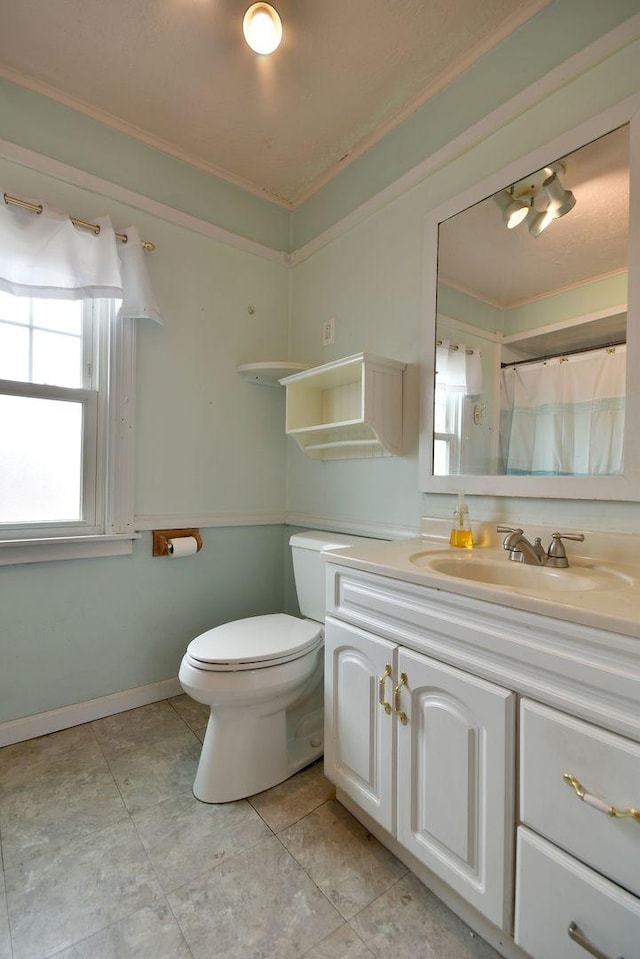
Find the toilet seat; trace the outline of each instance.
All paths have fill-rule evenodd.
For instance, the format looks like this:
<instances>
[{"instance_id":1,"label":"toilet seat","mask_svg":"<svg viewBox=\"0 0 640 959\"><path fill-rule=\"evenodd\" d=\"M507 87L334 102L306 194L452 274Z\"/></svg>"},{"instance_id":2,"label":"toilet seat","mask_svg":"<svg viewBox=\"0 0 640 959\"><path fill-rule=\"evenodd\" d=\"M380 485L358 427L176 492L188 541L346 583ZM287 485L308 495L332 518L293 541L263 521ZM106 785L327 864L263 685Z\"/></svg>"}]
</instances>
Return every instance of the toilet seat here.
<instances>
[{"instance_id":1,"label":"toilet seat","mask_svg":"<svg viewBox=\"0 0 640 959\"><path fill-rule=\"evenodd\" d=\"M301 619L285 614L269 614L230 622L209 630L192 640L187 649L186 656L188 662L196 668L213 671L234 671L255 669L282 664L297 659L321 645L323 638L323 629L321 624L311 620Z\"/></svg>"}]
</instances>

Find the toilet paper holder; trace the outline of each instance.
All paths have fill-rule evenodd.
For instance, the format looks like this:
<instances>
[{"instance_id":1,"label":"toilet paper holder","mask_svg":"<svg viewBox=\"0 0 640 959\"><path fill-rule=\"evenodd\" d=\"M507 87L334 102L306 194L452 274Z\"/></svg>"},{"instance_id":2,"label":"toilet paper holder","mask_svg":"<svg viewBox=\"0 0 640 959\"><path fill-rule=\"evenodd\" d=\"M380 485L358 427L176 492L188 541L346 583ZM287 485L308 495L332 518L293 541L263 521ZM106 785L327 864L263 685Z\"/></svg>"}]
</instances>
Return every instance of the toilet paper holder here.
<instances>
[{"instance_id":1,"label":"toilet paper holder","mask_svg":"<svg viewBox=\"0 0 640 959\"><path fill-rule=\"evenodd\" d=\"M197 542L197 551L199 552L203 546L203 540L199 529L195 528L177 529L152 530L153 539L152 556L169 556L170 552L169 544L170 540L193 537Z\"/></svg>"}]
</instances>

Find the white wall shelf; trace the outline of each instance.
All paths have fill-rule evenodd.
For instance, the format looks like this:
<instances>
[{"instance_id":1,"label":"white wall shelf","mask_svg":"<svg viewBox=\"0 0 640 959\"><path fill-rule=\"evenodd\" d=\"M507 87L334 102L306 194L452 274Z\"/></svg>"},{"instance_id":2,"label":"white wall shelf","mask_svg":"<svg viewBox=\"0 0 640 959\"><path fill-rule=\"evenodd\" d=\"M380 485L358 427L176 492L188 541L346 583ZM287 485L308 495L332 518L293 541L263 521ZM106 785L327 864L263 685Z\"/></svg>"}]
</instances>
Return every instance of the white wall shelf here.
<instances>
[{"instance_id":1,"label":"white wall shelf","mask_svg":"<svg viewBox=\"0 0 640 959\"><path fill-rule=\"evenodd\" d=\"M360 353L283 378L281 382L286 388L286 433L294 437L300 448L310 457L323 460L402 455L402 379L406 364L365 353Z\"/></svg>"},{"instance_id":2,"label":"white wall shelf","mask_svg":"<svg viewBox=\"0 0 640 959\"><path fill-rule=\"evenodd\" d=\"M627 304L621 304L547 325L518 332L501 338L501 345L522 351L532 356L560 355L563 351L604 347L612 343L622 342L626 340L627 321Z\"/></svg>"},{"instance_id":3,"label":"white wall shelf","mask_svg":"<svg viewBox=\"0 0 640 959\"><path fill-rule=\"evenodd\" d=\"M277 387L282 378L308 369L308 364L299 363L285 360L286 361L270 361L241 364L237 366L237 370L248 382L259 385Z\"/></svg>"}]
</instances>

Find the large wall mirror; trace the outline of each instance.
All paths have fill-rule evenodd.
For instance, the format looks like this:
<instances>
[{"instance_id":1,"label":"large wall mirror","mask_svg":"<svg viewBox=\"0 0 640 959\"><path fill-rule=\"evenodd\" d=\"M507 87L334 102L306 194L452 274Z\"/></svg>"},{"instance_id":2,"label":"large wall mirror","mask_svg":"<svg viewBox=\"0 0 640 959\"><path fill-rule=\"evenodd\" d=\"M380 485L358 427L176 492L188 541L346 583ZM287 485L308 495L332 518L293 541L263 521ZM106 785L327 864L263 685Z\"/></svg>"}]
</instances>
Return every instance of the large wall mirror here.
<instances>
[{"instance_id":1,"label":"large wall mirror","mask_svg":"<svg viewBox=\"0 0 640 959\"><path fill-rule=\"evenodd\" d=\"M531 167L516 164L436 212L427 229L428 269L423 404L425 412L421 438L422 490L443 492L464 487L468 492L501 495L640 500L638 445L634 435L640 412L635 359L640 351L635 277L637 217L630 217L635 126L630 120L600 132L606 121L602 118L530 156Z\"/></svg>"}]
</instances>

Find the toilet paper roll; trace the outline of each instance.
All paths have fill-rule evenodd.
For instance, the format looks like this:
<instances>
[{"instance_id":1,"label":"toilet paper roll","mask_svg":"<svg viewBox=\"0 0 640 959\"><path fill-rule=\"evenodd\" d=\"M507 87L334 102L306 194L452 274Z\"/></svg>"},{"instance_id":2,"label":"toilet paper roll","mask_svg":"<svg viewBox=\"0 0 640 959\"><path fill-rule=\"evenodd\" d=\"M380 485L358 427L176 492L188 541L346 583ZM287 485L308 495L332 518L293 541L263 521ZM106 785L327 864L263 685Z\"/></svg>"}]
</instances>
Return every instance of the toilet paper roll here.
<instances>
[{"instance_id":1,"label":"toilet paper roll","mask_svg":"<svg viewBox=\"0 0 640 959\"><path fill-rule=\"evenodd\" d=\"M182 537L168 540L168 554L170 559L176 559L195 554L198 550L198 543L195 537Z\"/></svg>"}]
</instances>

